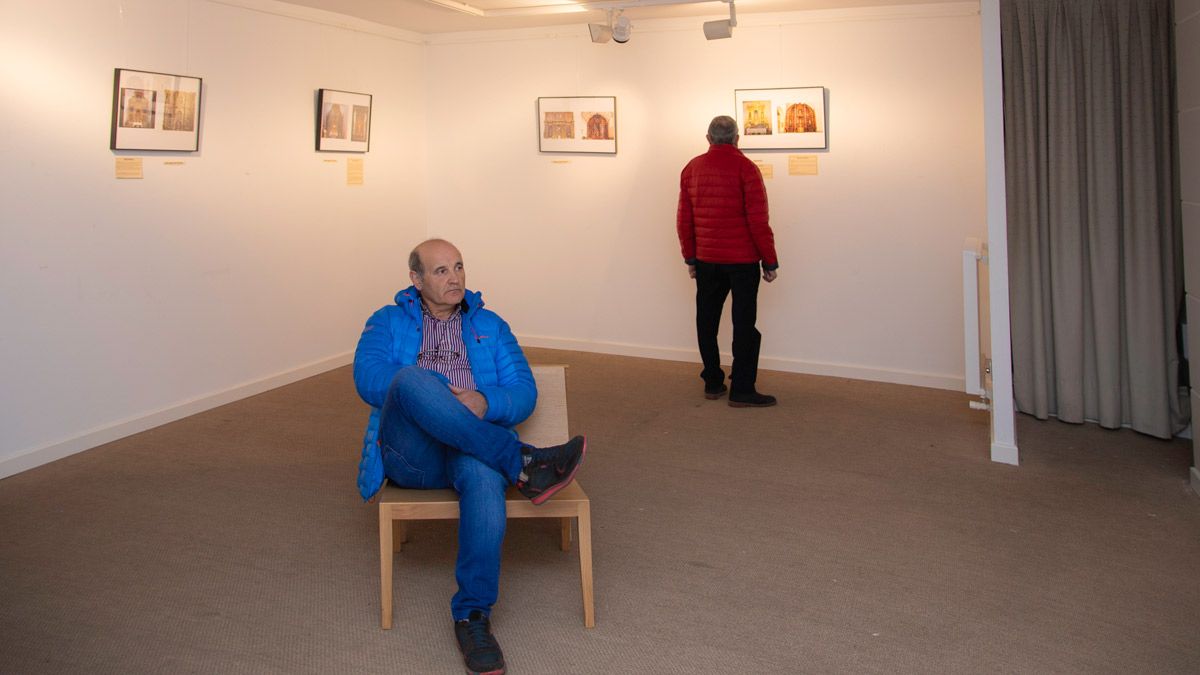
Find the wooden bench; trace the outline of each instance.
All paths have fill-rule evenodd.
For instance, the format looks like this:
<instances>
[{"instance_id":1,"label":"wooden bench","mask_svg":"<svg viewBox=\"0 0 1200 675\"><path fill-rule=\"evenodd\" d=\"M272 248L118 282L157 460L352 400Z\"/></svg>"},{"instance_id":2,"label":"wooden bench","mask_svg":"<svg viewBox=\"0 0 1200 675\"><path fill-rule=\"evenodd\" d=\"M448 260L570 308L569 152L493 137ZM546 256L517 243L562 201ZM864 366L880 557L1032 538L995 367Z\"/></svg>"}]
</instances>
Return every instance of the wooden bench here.
<instances>
[{"instance_id":1,"label":"wooden bench","mask_svg":"<svg viewBox=\"0 0 1200 675\"><path fill-rule=\"evenodd\" d=\"M405 489L388 484L381 493L379 504L381 591L381 624L383 629L391 629L393 620L393 577L394 553L400 552L407 539L406 520L459 519L458 494L452 489L425 490ZM595 626L594 615L590 513L590 501L577 480L539 506L534 505L512 487L506 495L507 518L559 518L561 522L561 550L570 551L572 522L576 520L578 529L580 574L585 627L591 628ZM532 366L539 394L535 412L517 430L523 442L540 447L559 444L568 440L568 433L565 376L565 366Z\"/></svg>"}]
</instances>

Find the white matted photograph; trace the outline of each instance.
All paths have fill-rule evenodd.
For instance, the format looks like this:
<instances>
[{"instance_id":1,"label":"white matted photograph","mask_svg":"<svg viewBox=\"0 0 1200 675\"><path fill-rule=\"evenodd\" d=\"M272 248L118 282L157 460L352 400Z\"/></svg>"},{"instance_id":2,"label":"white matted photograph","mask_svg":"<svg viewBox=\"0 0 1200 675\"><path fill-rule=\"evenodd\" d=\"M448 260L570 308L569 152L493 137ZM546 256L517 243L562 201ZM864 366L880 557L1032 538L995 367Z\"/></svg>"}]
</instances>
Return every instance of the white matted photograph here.
<instances>
[{"instance_id":1,"label":"white matted photograph","mask_svg":"<svg viewBox=\"0 0 1200 675\"><path fill-rule=\"evenodd\" d=\"M739 148L743 150L766 149L827 149L827 123L825 99L825 89L821 87L802 87L798 88L735 89L735 117L738 124Z\"/></svg>"},{"instance_id":2,"label":"white matted photograph","mask_svg":"<svg viewBox=\"0 0 1200 675\"><path fill-rule=\"evenodd\" d=\"M328 89L318 90L316 151L367 152L369 148L372 105L372 95Z\"/></svg>"},{"instance_id":3,"label":"white matted photograph","mask_svg":"<svg viewBox=\"0 0 1200 675\"><path fill-rule=\"evenodd\" d=\"M576 97L538 97L537 102L537 115L539 152L617 154L616 96L580 96Z\"/></svg>"},{"instance_id":4,"label":"white matted photograph","mask_svg":"<svg viewBox=\"0 0 1200 675\"><path fill-rule=\"evenodd\" d=\"M114 74L113 108L110 138L110 150L140 150L187 151L198 151L202 78L117 68Z\"/></svg>"}]
</instances>

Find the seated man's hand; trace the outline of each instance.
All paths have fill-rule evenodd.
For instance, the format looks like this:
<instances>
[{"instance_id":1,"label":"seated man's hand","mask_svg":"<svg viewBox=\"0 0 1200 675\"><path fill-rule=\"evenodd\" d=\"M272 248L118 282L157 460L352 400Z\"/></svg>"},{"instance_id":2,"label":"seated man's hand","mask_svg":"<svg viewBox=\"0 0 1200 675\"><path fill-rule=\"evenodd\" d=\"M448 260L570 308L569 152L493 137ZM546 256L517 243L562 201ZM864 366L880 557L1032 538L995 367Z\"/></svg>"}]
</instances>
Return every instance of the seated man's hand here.
<instances>
[{"instance_id":1,"label":"seated man's hand","mask_svg":"<svg viewBox=\"0 0 1200 675\"><path fill-rule=\"evenodd\" d=\"M478 417L482 419L488 408L487 400L479 391L471 389L466 389L450 385L450 389L458 400Z\"/></svg>"}]
</instances>

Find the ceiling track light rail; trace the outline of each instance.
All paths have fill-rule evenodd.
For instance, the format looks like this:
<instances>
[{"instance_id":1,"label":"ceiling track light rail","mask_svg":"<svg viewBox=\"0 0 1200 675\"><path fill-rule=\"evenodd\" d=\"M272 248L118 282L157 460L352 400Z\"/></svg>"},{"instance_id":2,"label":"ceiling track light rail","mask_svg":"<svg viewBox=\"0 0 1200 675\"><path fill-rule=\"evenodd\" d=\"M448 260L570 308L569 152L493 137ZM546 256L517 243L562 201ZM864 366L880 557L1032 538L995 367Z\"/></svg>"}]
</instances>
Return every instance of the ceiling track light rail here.
<instances>
[{"instance_id":1,"label":"ceiling track light rail","mask_svg":"<svg viewBox=\"0 0 1200 675\"><path fill-rule=\"evenodd\" d=\"M669 5L693 4L718 1L729 4L730 19L704 22L703 31L707 40L728 38L732 36L732 28L737 26L734 0L619 0L501 8L484 10L459 0L424 0L429 3L448 9L480 17L519 16L542 14L573 13L595 11L606 11L607 23L588 23L589 33L593 43L615 42L621 45L629 41L632 31L632 22L623 13L625 9Z\"/></svg>"},{"instance_id":2,"label":"ceiling track light rail","mask_svg":"<svg viewBox=\"0 0 1200 675\"><path fill-rule=\"evenodd\" d=\"M710 0L633 0L595 8L606 10L607 22L602 24L596 23L588 23L590 39L594 43L605 43L611 41L621 44L627 43L631 36L632 24L628 17L622 15L625 7L676 4L691 4ZM703 32L707 40L723 39L732 37L732 29L737 26L734 0L719 0L729 4L729 19L704 22ZM583 7L592 7L594 3L584 3Z\"/></svg>"}]
</instances>

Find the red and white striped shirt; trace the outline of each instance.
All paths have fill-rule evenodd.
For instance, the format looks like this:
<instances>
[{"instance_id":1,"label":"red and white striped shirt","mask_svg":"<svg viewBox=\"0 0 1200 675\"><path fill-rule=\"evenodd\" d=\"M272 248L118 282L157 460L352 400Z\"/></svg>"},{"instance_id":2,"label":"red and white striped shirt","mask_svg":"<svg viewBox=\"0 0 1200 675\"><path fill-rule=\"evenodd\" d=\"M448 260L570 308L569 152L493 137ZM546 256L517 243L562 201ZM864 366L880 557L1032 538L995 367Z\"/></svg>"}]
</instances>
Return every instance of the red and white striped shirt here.
<instances>
[{"instance_id":1,"label":"red and white striped shirt","mask_svg":"<svg viewBox=\"0 0 1200 675\"><path fill-rule=\"evenodd\" d=\"M432 315L422 301L421 306L423 318L423 338L417 361L417 366L442 374L455 386L466 389L476 389L462 335L462 308L456 308L452 316L445 320L441 320Z\"/></svg>"}]
</instances>

